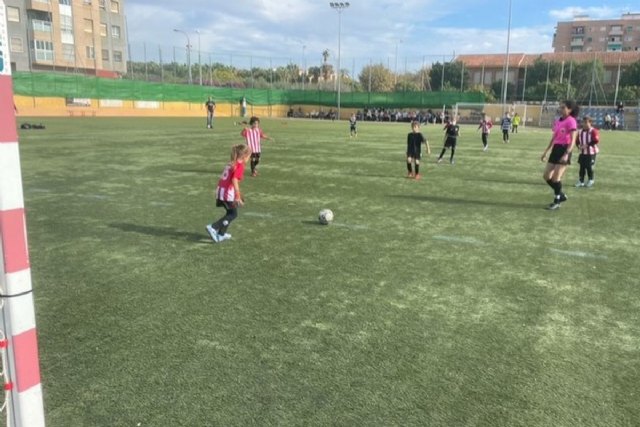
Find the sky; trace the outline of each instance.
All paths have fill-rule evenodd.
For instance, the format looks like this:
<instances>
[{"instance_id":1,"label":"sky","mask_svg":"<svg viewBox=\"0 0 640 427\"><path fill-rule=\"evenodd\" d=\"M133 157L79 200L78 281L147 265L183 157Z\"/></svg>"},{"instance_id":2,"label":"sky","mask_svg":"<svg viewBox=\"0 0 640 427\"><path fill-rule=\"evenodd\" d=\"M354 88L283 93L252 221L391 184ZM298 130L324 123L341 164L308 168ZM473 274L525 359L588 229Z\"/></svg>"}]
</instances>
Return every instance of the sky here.
<instances>
[{"instance_id":1,"label":"sky","mask_svg":"<svg viewBox=\"0 0 640 427\"><path fill-rule=\"evenodd\" d=\"M451 59L454 54L472 54L505 53L507 46L507 30L509 26L509 0L482 0L450 2L430 0L353 0L341 14L329 6L330 1L256 0L125 0L124 5L133 60L154 60L186 62L187 35L192 46L191 61L197 64L199 51L201 63L218 62L239 67L275 67L293 63L309 66L322 64L322 51L329 49L329 61L335 64L338 56L338 30L340 26L341 68L359 68L370 63L382 63L397 71L419 69L422 64ZM539 53L552 51L554 28L558 21L571 21L575 15L588 15L593 19L619 18L624 12L640 12L640 6L631 7L637 2L607 2L588 0L572 3L542 0L532 1L512 0L510 49L511 53ZM177 28L187 34L173 31Z\"/></svg>"}]
</instances>

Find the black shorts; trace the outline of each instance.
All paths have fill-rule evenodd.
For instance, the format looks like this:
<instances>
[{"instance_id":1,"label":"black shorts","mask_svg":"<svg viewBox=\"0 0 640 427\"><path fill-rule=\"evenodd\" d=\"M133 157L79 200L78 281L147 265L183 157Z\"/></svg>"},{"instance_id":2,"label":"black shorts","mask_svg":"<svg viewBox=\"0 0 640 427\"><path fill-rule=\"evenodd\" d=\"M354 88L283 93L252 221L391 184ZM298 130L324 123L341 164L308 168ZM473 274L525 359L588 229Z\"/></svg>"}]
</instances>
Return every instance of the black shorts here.
<instances>
[{"instance_id":1,"label":"black shorts","mask_svg":"<svg viewBox=\"0 0 640 427\"><path fill-rule=\"evenodd\" d=\"M578 158L578 162L582 167L594 166L596 161L596 154L590 154L592 155L586 154L580 154Z\"/></svg>"},{"instance_id":2,"label":"black shorts","mask_svg":"<svg viewBox=\"0 0 640 427\"><path fill-rule=\"evenodd\" d=\"M417 159L421 159L421 144L417 144L408 143L407 145L407 149L406 156L412 158Z\"/></svg>"},{"instance_id":3,"label":"black shorts","mask_svg":"<svg viewBox=\"0 0 640 427\"><path fill-rule=\"evenodd\" d=\"M457 142L457 138L448 138L445 140L444 147L447 148L456 148Z\"/></svg>"},{"instance_id":4,"label":"black shorts","mask_svg":"<svg viewBox=\"0 0 640 427\"><path fill-rule=\"evenodd\" d=\"M571 152L569 155L566 163L562 161L562 158L566 153L569 146L567 145L559 145L557 144L553 146L550 156L549 155L548 163L556 164L561 165L571 165Z\"/></svg>"},{"instance_id":5,"label":"black shorts","mask_svg":"<svg viewBox=\"0 0 640 427\"><path fill-rule=\"evenodd\" d=\"M225 201L218 199L217 198L216 203L216 207L223 207L228 211L237 208L238 204L236 201Z\"/></svg>"},{"instance_id":6,"label":"black shorts","mask_svg":"<svg viewBox=\"0 0 640 427\"><path fill-rule=\"evenodd\" d=\"M251 158L253 159L257 159L259 160L261 156L261 152L252 152L251 154Z\"/></svg>"}]
</instances>

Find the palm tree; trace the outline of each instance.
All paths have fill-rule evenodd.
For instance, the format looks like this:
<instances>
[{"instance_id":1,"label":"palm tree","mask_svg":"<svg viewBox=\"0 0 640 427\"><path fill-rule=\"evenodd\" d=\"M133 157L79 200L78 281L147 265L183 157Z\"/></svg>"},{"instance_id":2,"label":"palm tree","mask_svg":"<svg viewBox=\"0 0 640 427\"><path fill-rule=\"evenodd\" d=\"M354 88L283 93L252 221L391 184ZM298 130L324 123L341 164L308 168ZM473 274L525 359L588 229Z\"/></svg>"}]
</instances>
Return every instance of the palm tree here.
<instances>
[{"instance_id":1,"label":"palm tree","mask_svg":"<svg viewBox=\"0 0 640 427\"><path fill-rule=\"evenodd\" d=\"M323 58L323 62L326 64L330 55L330 53L328 49L325 49L322 53Z\"/></svg>"}]
</instances>

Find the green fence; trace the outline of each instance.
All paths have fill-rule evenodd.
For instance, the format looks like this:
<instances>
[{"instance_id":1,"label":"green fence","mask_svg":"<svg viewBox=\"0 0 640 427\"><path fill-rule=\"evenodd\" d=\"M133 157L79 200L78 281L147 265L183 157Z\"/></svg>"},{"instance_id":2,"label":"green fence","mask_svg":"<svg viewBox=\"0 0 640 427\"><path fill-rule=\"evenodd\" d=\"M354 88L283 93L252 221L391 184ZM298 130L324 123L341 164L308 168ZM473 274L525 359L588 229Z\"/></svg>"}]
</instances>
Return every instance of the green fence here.
<instances>
[{"instance_id":1,"label":"green fence","mask_svg":"<svg viewBox=\"0 0 640 427\"><path fill-rule=\"evenodd\" d=\"M14 92L18 95L38 97L67 97L101 99L140 100L172 102L202 102L211 95L217 103L237 103L245 96L248 103L254 105L314 105L331 107L337 105L337 96L336 92L318 91L254 89L244 88L216 88L204 86L154 83L132 80L100 78L82 75L68 74L18 72L13 74ZM384 108L440 108L444 105L453 105L458 102L473 103L484 103L484 95L479 93L441 92L405 92L387 93L343 92L341 96L341 106L347 108L362 108L368 106Z\"/></svg>"}]
</instances>

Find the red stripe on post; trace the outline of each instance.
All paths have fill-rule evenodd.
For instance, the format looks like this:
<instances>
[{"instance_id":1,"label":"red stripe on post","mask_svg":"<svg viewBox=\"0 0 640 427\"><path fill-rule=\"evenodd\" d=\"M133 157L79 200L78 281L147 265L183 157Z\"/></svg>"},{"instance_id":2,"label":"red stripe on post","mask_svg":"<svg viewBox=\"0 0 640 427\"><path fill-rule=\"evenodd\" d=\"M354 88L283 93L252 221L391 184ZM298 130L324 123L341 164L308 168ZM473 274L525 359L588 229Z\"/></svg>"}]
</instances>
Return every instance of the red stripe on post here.
<instances>
[{"instance_id":1,"label":"red stripe on post","mask_svg":"<svg viewBox=\"0 0 640 427\"><path fill-rule=\"evenodd\" d=\"M13 273L27 269L30 265L28 252L24 212L23 208L0 211L0 234L4 257L5 273Z\"/></svg>"},{"instance_id":2,"label":"red stripe on post","mask_svg":"<svg viewBox=\"0 0 640 427\"><path fill-rule=\"evenodd\" d=\"M13 100L12 79L10 75L0 75L0 124L0 143L15 143L18 139L16 127L16 120Z\"/></svg>"},{"instance_id":3,"label":"red stripe on post","mask_svg":"<svg viewBox=\"0 0 640 427\"><path fill-rule=\"evenodd\" d=\"M13 337L13 350L15 359L17 391L20 393L36 385L40 384L40 373L39 368L36 330L35 328Z\"/></svg>"}]
</instances>

